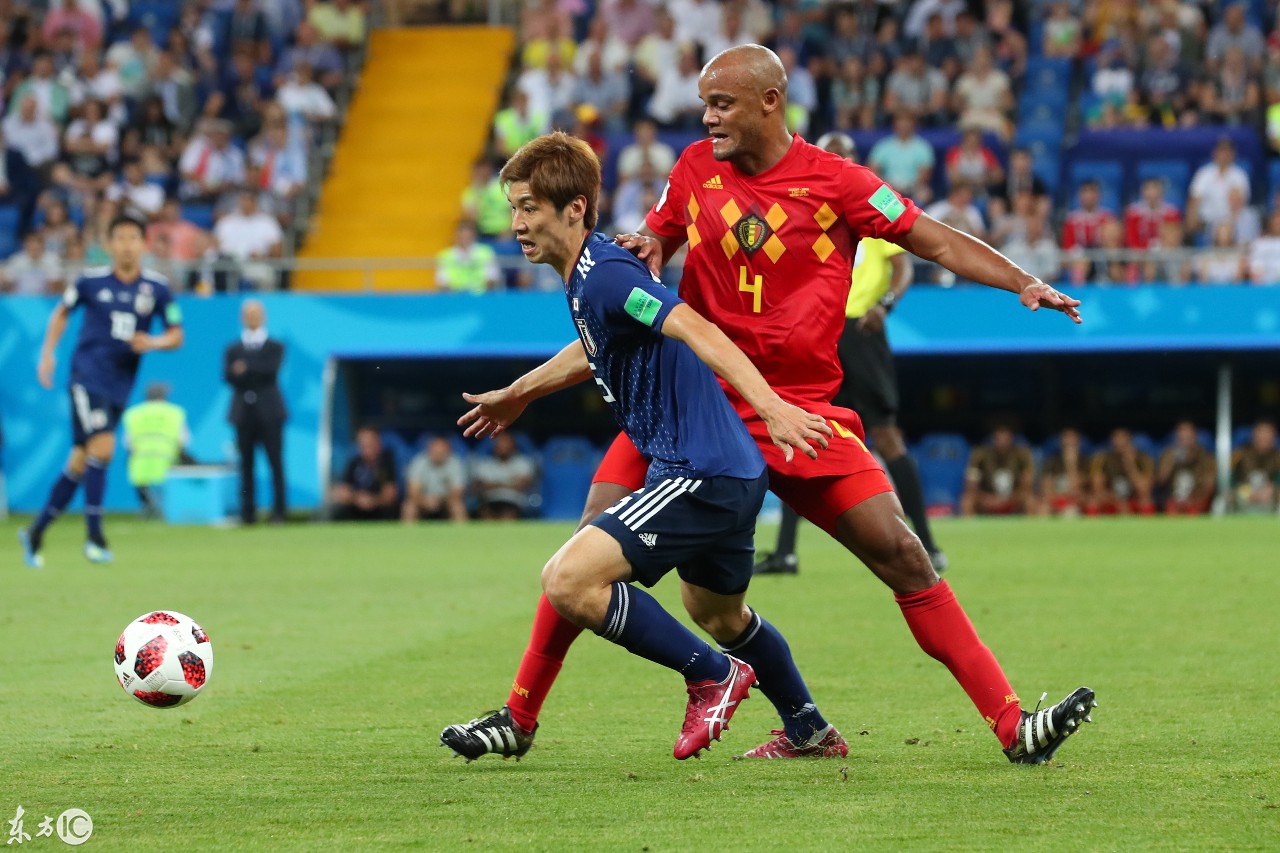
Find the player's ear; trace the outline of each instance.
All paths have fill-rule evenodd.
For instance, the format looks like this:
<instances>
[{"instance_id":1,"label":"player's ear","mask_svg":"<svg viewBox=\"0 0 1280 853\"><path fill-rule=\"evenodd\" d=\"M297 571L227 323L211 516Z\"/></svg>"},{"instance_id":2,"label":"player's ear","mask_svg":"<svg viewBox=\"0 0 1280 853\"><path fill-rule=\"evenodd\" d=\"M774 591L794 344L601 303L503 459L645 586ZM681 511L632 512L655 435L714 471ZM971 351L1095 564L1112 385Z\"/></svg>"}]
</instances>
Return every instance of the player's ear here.
<instances>
[{"instance_id":1,"label":"player's ear","mask_svg":"<svg viewBox=\"0 0 1280 853\"><path fill-rule=\"evenodd\" d=\"M580 195L574 198L570 203L568 207L569 218L571 222L575 223L584 222L588 203L586 196Z\"/></svg>"},{"instance_id":2,"label":"player's ear","mask_svg":"<svg viewBox=\"0 0 1280 853\"><path fill-rule=\"evenodd\" d=\"M762 95L762 103L763 111L767 114L783 108L783 99L780 91L776 88L767 88Z\"/></svg>"}]
</instances>

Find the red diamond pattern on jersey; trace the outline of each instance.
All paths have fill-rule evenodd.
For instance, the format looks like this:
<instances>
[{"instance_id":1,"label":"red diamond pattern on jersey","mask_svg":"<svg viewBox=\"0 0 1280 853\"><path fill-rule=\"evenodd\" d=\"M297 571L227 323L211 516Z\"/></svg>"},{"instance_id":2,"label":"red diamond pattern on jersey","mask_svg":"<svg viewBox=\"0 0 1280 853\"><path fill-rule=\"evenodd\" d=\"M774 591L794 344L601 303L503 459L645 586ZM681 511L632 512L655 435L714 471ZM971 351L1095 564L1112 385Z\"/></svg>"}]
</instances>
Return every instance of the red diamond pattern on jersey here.
<instances>
[{"instance_id":1,"label":"red diamond pattern on jersey","mask_svg":"<svg viewBox=\"0 0 1280 853\"><path fill-rule=\"evenodd\" d=\"M157 611L140 618L138 621L147 624L156 624L177 625L179 620L169 613L161 611Z\"/></svg>"},{"instance_id":2,"label":"red diamond pattern on jersey","mask_svg":"<svg viewBox=\"0 0 1280 853\"><path fill-rule=\"evenodd\" d=\"M823 737L798 745L793 744L783 730L772 730L773 739L735 758L741 759L778 759L801 758L844 757L848 755L848 743L833 726L829 726Z\"/></svg>"},{"instance_id":3,"label":"red diamond pattern on jersey","mask_svg":"<svg viewBox=\"0 0 1280 853\"><path fill-rule=\"evenodd\" d=\"M202 687L206 679L206 671L204 663L193 651L183 651L178 658L184 674L185 682L196 690Z\"/></svg>"},{"instance_id":4,"label":"red diamond pattern on jersey","mask_svg":"<svg viewBox=\"0 0 1280 853\"><path fill-rule=\"evenodd\" d=\"M124 640L124 634L122 633L118 639L115 650L115 654L114 658L117 665L121 664L125 661Z\"/></svg>"},{"instance_id":5,"label":"red diamond pattern on jersey","mask_svg":"<svg viewBox=\"0 0 1280 853\"><path fill-rule=\"evenodd\" d=\"M741 702L748 698L750 688L755 682L755 673L748 664L729 656L731 667L729 674L723 681L687 682L687 690L689 696L684 724L675 745L673 753L676 758L682 760L698 754L703 749L709 750L711 742L719 739L721 734L728 729L728 723Z\"/></svg>"},{"instance_id":6,"label":"red diamond pattern on jersey","mask_svg":"<svg viewBox=\"0 0 1280 853\"><path fill-rule=\"evenodd\" d=\"M197 643L208 643L209 639L207 633L198 624L192 623L191 633Z\"/></svg>"},{"instance_id":7,"label":"red diamond pattern on jersey","mask_svg":"<svg viewBox=\"0 0 1280 853\"><path fill-rule=\"evenodd\" d=\"M181 702L182 696L160 692L135 691L134 696L144 703L157 707L171 707Z\"/></svg>"},{"instance_id":8,"label":"red diamond pattern on jersey","mask_svg":"<svg viewBox=\"0 0 1280 853\"><path fill-rule=\"evenodd\" d=\"M167 646L167 642L164 637L156 636L139 649L135 659L134 672L140 679L144 679L161 665Z\"/></svg>"}]
</instances>

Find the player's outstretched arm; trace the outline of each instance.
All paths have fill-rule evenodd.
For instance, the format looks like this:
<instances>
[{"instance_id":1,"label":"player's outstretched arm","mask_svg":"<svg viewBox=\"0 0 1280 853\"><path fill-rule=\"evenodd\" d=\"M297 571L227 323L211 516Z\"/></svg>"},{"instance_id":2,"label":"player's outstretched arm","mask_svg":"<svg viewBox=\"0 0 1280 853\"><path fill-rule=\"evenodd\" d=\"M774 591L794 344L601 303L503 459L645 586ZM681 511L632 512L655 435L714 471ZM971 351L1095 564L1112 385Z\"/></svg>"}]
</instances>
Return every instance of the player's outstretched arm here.
<instances>
[{"instance_id":1,"label":"player's outstretched arm","mask_svg":"<svg viewBox=\"0 0 1280 853\"><path fill-rule=\"evenodd\" d=\"M457 420L458 425L466 427L463 436L478 438L497 436L521 415L529 403L539 398L579 383L591 377L591 371L581 340L575 340L550 359L519 378L508 387L479 394L462 393L463 400L475 406Z\"/></svg>"},{"instance_id":2,"label":"player's outstretched arm","mask_svg":"<svg viewBox=\"0 0 1280 853\"><path fill-rule=\"evenodd\" d=\"M793 458L793 447L811 458L817 458L817 450L808 442L813 442L825 449L832 431L824 419L782 400L741 350L718 328L685 304L678 304L668 315L662 325L661 333L685 343L716 373L736 389L764 420L775 445L783 450L787 461Z\"/></svg>"},{"instance_id":3,"label":"player's outstretched arm","mask_svg":"<svg viewBox=\"0 0 1280 853\"><path fill-rule=\"evenodd\" d=\"M659 277L665 263L684 244L684 239L663 237L656 234L646 225L637 232L615 235L615 242L632 253L647 266L653 277Z\"/></svg>"},{"instance_id":4,"label":"player's outstretched arm","mask_svg":"<svg viewBox=\"0 0 1280 853\"><path fill-rule=\"evenodd\" d=\"M140 353L155 351L168 351L175 350L181 347L184 341L183 327L179 325L173 325L157 336L142 332L136 333L131 342L131 347L135 352Z\"/></svg>"},{"instance_id":5,"label":"player's outstretched arm","mask_svg":"<svg viewBox=\"0 0 1280 853\"><path fill-rule=\"evenodd\" d=\"M1079 300L1067 296L1029 273L987 244L922 213L915 221L906 235L898 241L899 245L923 259L935 262L961 277L1018 294L1021 302L1033 312L1043 307L1062 312L1079 325L1082 321L1077 307L1081 304Z\"/></svg>"},{"instance_id":6,"label":"player's outstretched arm","mask_svg":"<svg viewBox=\"0 0 1280 853\"><path fill-rule=\"evenodd\" d=\"M55 352L58 345L65 332L69 314L65 304L59 303L51 313L46 329L39 356L37 373L40 384L47 389L52 389L56 363Z\"/></svg>"}]
</instances>

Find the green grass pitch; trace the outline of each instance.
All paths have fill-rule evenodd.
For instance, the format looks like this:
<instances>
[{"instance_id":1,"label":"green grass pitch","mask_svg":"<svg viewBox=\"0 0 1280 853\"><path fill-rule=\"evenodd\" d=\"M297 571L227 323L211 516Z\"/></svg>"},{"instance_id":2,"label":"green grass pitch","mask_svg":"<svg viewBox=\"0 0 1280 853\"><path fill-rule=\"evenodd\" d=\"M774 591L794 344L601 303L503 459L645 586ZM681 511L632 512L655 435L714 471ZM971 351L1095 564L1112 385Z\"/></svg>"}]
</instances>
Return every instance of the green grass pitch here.
<instances>
[{"instance_id":1,"label":"green grass pitch","mask_svg":"<svg viewBox=\"0 0 1280 853\"><path fill-rule=\"evenodd\" d=\"M20 804L36 849L60 849L58 839L34 837L38 820L74 807L90 812L95 829L87 849L783 850L1022 849L1026 850L1280 849L1280 524L1276 519L941 522L937 533L952 559L951 583L1028 707L1046 690L1053 702L1081 683L1098 690L1097 721L1067 743L1052 766L1012 767L962 692L941 666L919 653L886 589L813 527L801 531L801 576L761 578L750 600L785 632L820 705L851 742L848 760L734 763L729 757L762 741L776 721L766 700L754 694L719 745L702 761L677 762L669 755L685 704L679 678L588 634L575 646L545 710L536 747L522 763L486 759L467 765L438 746L438 730L503 703L527 634L541 565L570 532L566 525L312 526L242 530L182 529L112 519L115 566L95 568L81 558L79 520L68 517L50 532L42 573L21 567L13 522L0 526L8 552L0 592L0 841ZM181 610L205 625L215 646L215 668L204 695L177 710L152 710L126 697L113 678L111 656L116 635L131 618L156 607ZM670 609L678 605L670 578L655 590Z\"/></svg>"}]
</instances>

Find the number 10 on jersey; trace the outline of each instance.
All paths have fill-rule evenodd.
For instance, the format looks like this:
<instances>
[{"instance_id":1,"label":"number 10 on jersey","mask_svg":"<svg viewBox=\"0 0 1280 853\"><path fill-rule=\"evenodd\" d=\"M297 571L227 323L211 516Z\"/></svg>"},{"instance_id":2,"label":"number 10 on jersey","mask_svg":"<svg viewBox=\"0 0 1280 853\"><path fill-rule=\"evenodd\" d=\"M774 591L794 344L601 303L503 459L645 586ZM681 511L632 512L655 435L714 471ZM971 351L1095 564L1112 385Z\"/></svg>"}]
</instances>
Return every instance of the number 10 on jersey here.
<instances>
[{"instance_id":1,"label":"number 10 on jersey","mask_svg":"<svg viewBox=\"0 0 1280 853\"><path fill-rule=\"evenodd\" d=\"M762 275L756 274L749 284L748 282L749 272L746 266L740 267L739 288L739 292L747 292L753 294L753 312L759 314L762 309L762 301L763 279Z\"/></svg>"}]
</instances>

